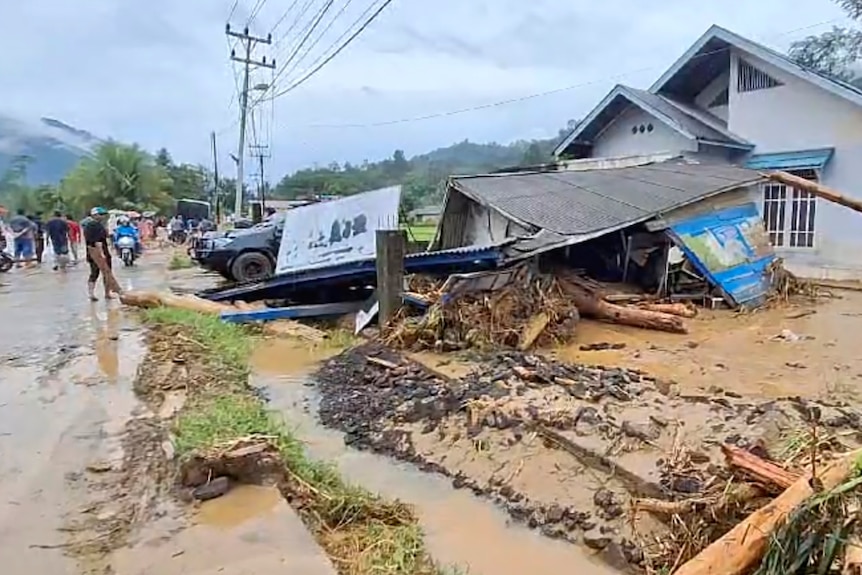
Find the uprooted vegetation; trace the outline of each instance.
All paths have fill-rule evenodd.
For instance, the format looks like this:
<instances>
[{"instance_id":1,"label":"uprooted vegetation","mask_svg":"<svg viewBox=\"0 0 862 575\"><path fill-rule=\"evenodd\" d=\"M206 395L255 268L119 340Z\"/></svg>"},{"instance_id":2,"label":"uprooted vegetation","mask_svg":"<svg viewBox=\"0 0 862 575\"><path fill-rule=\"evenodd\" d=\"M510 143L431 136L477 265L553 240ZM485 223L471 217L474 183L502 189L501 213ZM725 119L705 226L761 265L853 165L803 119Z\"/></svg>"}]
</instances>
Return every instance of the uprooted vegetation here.
<instances>
[{"instance_id":1,"label":"uprooted vegetation","mask_svg":"<svg viewBox=\"0 0 862 575\"><path fill-rule=\"evenodd\" d=\"M247 384L250 336L243 328L221 322L218 318L180 310L157 308L144 312L151 327L148 336L150 349L145 376L138 384L139 392L154 401L171 390L184 389L188 395L184 407L174 416L172 424L180 470L180 481L184 489L200 488L220 477L228 477L231 481L251 483L272 482L277 484L285 497L299 513L341 575L362 575L370 573L416 575L441 573L424 547L422 534L412 509L403 503L386 501L358 487L346 484L331 466L309 459L302 445Z\"/></svg>"},{"instance_id":2,"label":"uprooted vegetation","mask_svg":"<svg viewBox=\"0 0 862 575\"><path fill-rule=\"evenodd\" d=\"M615 566L641 569L649 573L670 573L749 518L751 513L768 505L781 505L783 495L809 468L810 452L816 451L818 475L832 461L859 446L862 416L849 405L807 402L795 397L761 402L718 389L700 397L667 394L650 375L631 369L563 363L513 350L485 355L474 372L460 379L449 379L376 344L367 344L327 361L318 374L321 397L320 415L323 423L346 433L349 444L411 462L423 470L451 477L454 488L466 488L497 503L513 517L551 537L589 546ZM830 505L810 499L807 521L790 515L792 542L782 529L773 533L813 563L843 552L828 531L854 519L855 511L827 520L826 512L837 504L829 497ZM769 517L782 517L804 502L799 498ZM820 416L812 431L809 413L813 406ZM626 512L630 500L638 511L634 522ZM775 550L767 552L763 562L774 561ZM857 497L856 483L845 493ZM760 543L769 543L769 532ZM769 570L760 573L796 572Z\"/></svg>"}]
</instances>

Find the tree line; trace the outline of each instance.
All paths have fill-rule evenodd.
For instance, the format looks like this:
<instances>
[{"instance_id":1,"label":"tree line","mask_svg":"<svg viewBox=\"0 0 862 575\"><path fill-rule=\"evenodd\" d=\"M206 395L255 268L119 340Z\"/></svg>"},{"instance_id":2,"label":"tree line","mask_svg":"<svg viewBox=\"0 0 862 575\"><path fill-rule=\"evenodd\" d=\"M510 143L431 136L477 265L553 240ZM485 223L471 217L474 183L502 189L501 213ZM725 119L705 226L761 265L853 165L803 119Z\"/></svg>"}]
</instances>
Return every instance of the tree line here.
<instances>
[{"instance_id":1,"label":"tree line","mask_svg":"<svg viewBox=\"0 0 862 575\"><path fill-rule=\"evenodd\" d=\"M152 155L138 146L109 141L100 144L79 162L58 184L33 186L27 183L27 169L32 160L25 156L15 157L0 178L0 203L13 210L23 209L30 214L41 212L48 213L58 210L82 218L94 205L117 210L155 211L164 214L173 212L176 199L213 200L214 179L211 172L202 166L184 163L175 163L165 148ZM218 197L227 211L233 209L235 179L225 178L219 181Z\"/></svg>"}]
</instances>

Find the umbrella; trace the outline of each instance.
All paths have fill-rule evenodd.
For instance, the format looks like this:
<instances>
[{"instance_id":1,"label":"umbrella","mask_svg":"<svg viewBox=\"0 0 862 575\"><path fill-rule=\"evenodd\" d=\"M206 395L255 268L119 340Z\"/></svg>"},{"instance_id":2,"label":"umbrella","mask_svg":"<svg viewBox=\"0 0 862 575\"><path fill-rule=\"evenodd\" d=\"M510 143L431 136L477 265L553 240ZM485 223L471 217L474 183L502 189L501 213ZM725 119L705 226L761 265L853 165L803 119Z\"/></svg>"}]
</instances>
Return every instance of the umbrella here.
<instances>
[{"instance_id":1,"label":"umbrella","mask_svg":"<svg viewBox=\"0 0 862 575\"><path fill-rule=\"evenodd\" d=\"M141 214L135 211L130 211L126 212L126 215L131 218L140 218L141 216Z\"/></svg>"}]
</instances>

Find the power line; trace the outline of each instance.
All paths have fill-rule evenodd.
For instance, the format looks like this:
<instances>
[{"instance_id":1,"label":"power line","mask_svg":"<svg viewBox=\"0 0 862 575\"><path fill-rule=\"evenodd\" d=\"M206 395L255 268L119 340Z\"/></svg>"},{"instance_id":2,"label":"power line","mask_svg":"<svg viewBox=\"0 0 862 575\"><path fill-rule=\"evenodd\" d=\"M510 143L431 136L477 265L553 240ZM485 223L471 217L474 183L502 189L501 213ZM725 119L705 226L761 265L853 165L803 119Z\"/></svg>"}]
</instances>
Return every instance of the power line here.
<instances>
[{"instance_id":1,"label":"power line","mask_svg":"<svg viewBox=\"0 0 862 575\"><path fill-rule=\"evenodd\" d=\"M299 79L286 88L274 94L271 98L275 99L294 90L304 83L333 59L342 51L370 25L393 0L384 0L380 7L352 34L348 37L346 41L342 44L331 54L325 58L321 62L306 73Z\"/></svg>"},{"instance_id":2,"label":"power line","mask_svg":"<svg viewBox=\"0 0 862 575\"><path fill-rule=\"evenodd\" d=\"M290 70L287 71L288 76L299 67L301 63L327 33L333 25L343 14L350 5L352 0L346 0L339 11L335 15L312 43L305 51L300 58L296 60ZM271 85L274 89L275 82L280 74L280 72L274 79ZM336 41L335 44L342 39L344 35L343 33ZM370 10L370 6L366 9L366 13ZM282 70L286 70L286 64ZM348 30L354 26L355 22L354 23ZM327 49L323 54L324 54L329 50Z\"/></svg>"},{"instance_id":3,"label":"power line","mask_svg":"<svg viewBox=\"0 0 862 575\"><path fill-rule=\"evenodd\" d=\"M238 6L239 0L234 0L233 4L230 10L229 14L227 18L228 22L231 19L235 12Z\"/></svg>"},{"instance_id":4,"label":"power line","mask_svg":"<svg viewBox=\"0 0 862 575\"><path fill-rule=\"evenodd\" d=\"M247 21L246 26L250 26L251 24L259 13L263 6L267 0L257 0L257 2L253 8Z\"/></svg>"},{"instance_id":5,"label":"power line","mask_svg":"<svg viewBox=\"0 0 862 575\"><path fill-rule=\"evenodd\" d=\"M296 27L302 19L305 14L314 2L316 0L307 0L300 9L300 10L296 17L288 28L275 42L276 45L279 45Z\"/></svg>"},{"instance_id":6,"label":"power line","mask_svg":"<svg viewBox=\"0 0 862 575\"><path fill-rule=\"evenodd\" d=\"M299 53L314 31L320 23L334 2L334 0L325 0L323 5L316 15L313 21L305 28L304 33L300 41L289 56L287 60L276 74L270 88L271 89L280 76L286 71L289 65ZM261 101L263 97L259 97L256 103Z\"/></svg>"},{"instance_id":7,"label":"power line","mask_svg":"<svg viewBox=\"0 0 862 575\"><path fill-rule=\"evenodd\" d=\"M274 25L272 29L272 33L275 33L275 31L279 26L286 18L288 15L298 3L298 0L294 0L290 5L284 12Z\"/></svg>"},{"instance_id":8,"label":"power line","mask_svg":"<svg viewBox=\"0 0 862 575\"><path fill-rule=\"evenodd\" d=\"M625 72L615 75L541 92L489 103L442 112L384 121L361 124L357 123L335 124L311 124L302 127L309 128L357 128L376 127L415 122L452 116L504 106L569 91L612 80L616 80L639 73L655 70L658 66L651 66ZM769 37L778 37L836 22L842 19L834 19L771 35ZM727 51L728 47L694 55L690 61ZM292 90L308 78L307 75L290 87L276 94L271 98L275 98Z\"/></svg>"}]
</instances>

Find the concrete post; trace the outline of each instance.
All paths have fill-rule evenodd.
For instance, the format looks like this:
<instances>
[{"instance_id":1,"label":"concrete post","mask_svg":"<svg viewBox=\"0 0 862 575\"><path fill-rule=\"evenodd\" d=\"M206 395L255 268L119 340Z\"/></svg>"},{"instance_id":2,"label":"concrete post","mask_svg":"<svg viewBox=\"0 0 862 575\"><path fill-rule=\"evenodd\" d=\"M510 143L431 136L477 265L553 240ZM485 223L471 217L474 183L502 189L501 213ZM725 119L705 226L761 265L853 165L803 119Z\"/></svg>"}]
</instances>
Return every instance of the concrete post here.
<instances>
[{"instance_id":1,"label":"concrete post","mask_svg":"<svg viewBox=\"0 0 862 575\"><path fill-rule=\"evenodd\" d=\"M377 296L379 304L379 325L383 328L395 316L401 305L401 293L403 289L404 273L405 238L403 230L376 230L376 261L377 283Z\"/></svg>"}]
</instances>

